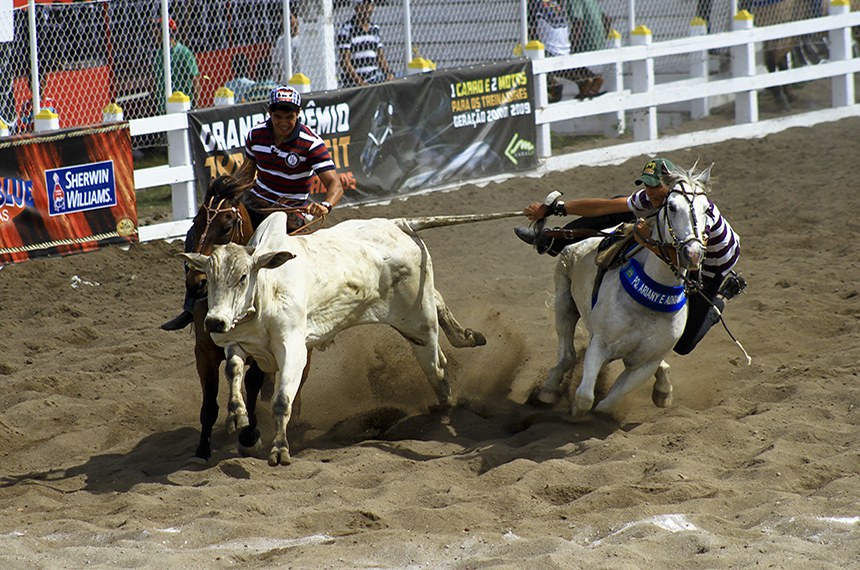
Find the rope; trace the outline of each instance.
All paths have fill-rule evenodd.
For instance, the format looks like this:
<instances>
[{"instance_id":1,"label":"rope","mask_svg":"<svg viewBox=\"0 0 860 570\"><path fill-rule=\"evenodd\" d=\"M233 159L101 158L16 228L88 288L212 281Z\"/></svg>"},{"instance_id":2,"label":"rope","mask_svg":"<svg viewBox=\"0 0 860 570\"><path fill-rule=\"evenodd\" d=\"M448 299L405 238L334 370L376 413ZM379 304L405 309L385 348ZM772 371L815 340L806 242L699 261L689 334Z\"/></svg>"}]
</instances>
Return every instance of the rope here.
<instances>
[{"instance_id":1,"label":"rope","mask_svg":"<svg viewBox=\"0 0 860 570\"><path fill-rule=\"evenodd\" d=\"M129 128L128 123L117 123L95 128L85 129L77 129L49 136L29 135L24 138L19 138L3 142L0 142L0 150L17 146L46 143L71 138L114 131Z\"/></svg>"},{"instance_id":2,"label":"rope","mask_svg":"<svg viewBox=\"0 0 860 570\"><path fill-rule=\"evenodd\" d=\"M733 335L723 317L722 313L718 307L699 290L697 292L716 312L720 320L720 321L727 333L742 352L747 361L747 365L750 366L752 359L738 339Z\"/></svg>"},{"instance_id":3,"label":"rope","mask_svg":"<svg viewBox=\"0 0 860 570\"><path fill-rule=\"evenodd\" d=\"M12 253L22 253L36 250L45 249L66 245L72 245L103 240L118 237L125 237L116 232L109 232L91 236L83 237L71 238L22 246L7 248L0 248L0 255Z\"/></svg>"}]
</instances>

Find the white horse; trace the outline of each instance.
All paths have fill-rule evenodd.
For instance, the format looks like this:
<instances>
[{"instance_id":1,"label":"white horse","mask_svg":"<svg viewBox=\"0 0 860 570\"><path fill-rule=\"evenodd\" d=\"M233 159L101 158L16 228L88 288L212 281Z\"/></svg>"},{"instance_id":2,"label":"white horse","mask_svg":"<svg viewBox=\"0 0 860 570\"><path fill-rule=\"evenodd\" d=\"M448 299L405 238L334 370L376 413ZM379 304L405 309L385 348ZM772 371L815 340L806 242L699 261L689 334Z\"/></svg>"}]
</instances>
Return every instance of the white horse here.
<instances>
[{"instance_id":1,"label":"white horse","mask_svg":"<svg viewBox=\"0 0 860 570\"><path fill-rule=\"evenodd\" d=\"M651 400L659 407L669 407L672 397L672 386L669 380L669 366L664 360L682 334L687 318L685 288L688 272L700 269L705 256L706 212L710 204L706 194L711 168L695 173L695 166L688 172L677 170L669 174L674 180L666 200L649 222L651 235L638 235L635 248L621 266L605 271L595 299L593 295L598 268L596 258L601 238L590 238L568 246L561 252L555 271L555 315L558 340L558 361L537 393L538 401L552 405L560 398L560 382L575 365L574 333L577 322L583 318L591 337L584 356L583 375L572 405L572 415L581 416L593 409L596 379L605 364L621 359L625 367L606 396L594 408L595 412L610 413L624 396L656 374Z\"/></svg>"}]
</instances>

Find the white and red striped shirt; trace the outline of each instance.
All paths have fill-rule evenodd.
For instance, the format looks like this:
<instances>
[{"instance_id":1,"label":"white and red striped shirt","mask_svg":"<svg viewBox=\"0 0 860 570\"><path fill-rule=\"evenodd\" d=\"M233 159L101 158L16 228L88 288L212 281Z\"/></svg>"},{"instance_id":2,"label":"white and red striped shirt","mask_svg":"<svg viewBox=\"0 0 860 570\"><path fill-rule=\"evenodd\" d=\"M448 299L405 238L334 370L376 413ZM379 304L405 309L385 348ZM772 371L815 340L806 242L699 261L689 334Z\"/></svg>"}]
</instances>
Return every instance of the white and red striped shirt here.
<instances>
[{"instance_id":1,"label":"white and red striped shirt","mask_svg":"<svg viewBox=\"0 0 860 570\"><path fill-rule=\"evenodd\" d=\"M740 238L712 201L708 199L709 203L705 233L707 237L707 250L701 273L707 277L724 276L734 267L740 257ZM639 217L645 217L655 214L657 210L650 201L644 189L640 189L627 198L628 209Z\"/></svg>"},{"instance_id":2,"label":"white and red striped shirt","mask_svg":"<svg viewBox=\"0 0 860 570\"><path fill-rule=\"evenodd\" d=\"M310 127L298 122L292 134L279 145L275 145L270 119L254 126L248 135L245 145L245 156L255 160L257 165L257 178L254 186L250 191L252 195L268 203L295 206L305 205L309 197L313 175L334 169L335 165L323 140Z\"/></svg>"}]
</instances>

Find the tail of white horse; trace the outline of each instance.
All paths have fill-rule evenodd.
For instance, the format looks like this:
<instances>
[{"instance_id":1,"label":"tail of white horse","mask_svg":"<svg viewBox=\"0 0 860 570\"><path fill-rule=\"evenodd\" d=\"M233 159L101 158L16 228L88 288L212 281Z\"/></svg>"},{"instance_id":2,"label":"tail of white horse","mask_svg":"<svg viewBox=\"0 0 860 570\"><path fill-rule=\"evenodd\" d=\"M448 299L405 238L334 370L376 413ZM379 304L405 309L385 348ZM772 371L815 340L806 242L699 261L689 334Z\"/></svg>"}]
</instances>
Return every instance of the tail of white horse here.
<instances>
[{"instance_id":1,"label":"tail of white horse","mask_svg":"<svg viewBox=\"0 0 860 570\"><path fill-rule=\"evenodd\" d=\"M407 227L414 231L418 231L426 229L459 225L477 222L516 217L523 216L522 211L515 212L505 212L481 214L425 216L408 218L400 218L391 220L402 227Z\"/></svg>"}]
</instances>

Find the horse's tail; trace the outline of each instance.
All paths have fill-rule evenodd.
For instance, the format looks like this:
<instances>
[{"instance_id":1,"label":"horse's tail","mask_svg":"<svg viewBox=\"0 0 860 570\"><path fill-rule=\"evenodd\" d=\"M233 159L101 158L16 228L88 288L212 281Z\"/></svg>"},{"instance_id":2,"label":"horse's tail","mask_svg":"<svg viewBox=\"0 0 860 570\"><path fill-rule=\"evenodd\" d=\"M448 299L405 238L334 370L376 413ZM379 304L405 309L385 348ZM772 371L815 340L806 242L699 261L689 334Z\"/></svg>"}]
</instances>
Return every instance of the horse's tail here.
<instances>
[{"instance_id":1,"label":"horse's tail","mask_svg":"<svg viewBox=\"0 0 860 570\"><path fill-rule=\"evenodd\" d=\"M470 223L523 216L522 210L515 212L504 212L480 214L425 216L409 218L401 218L392 220L402 227L407 227L414 231L442 227L466 224Z\"/></svg>"}]
</instances>

